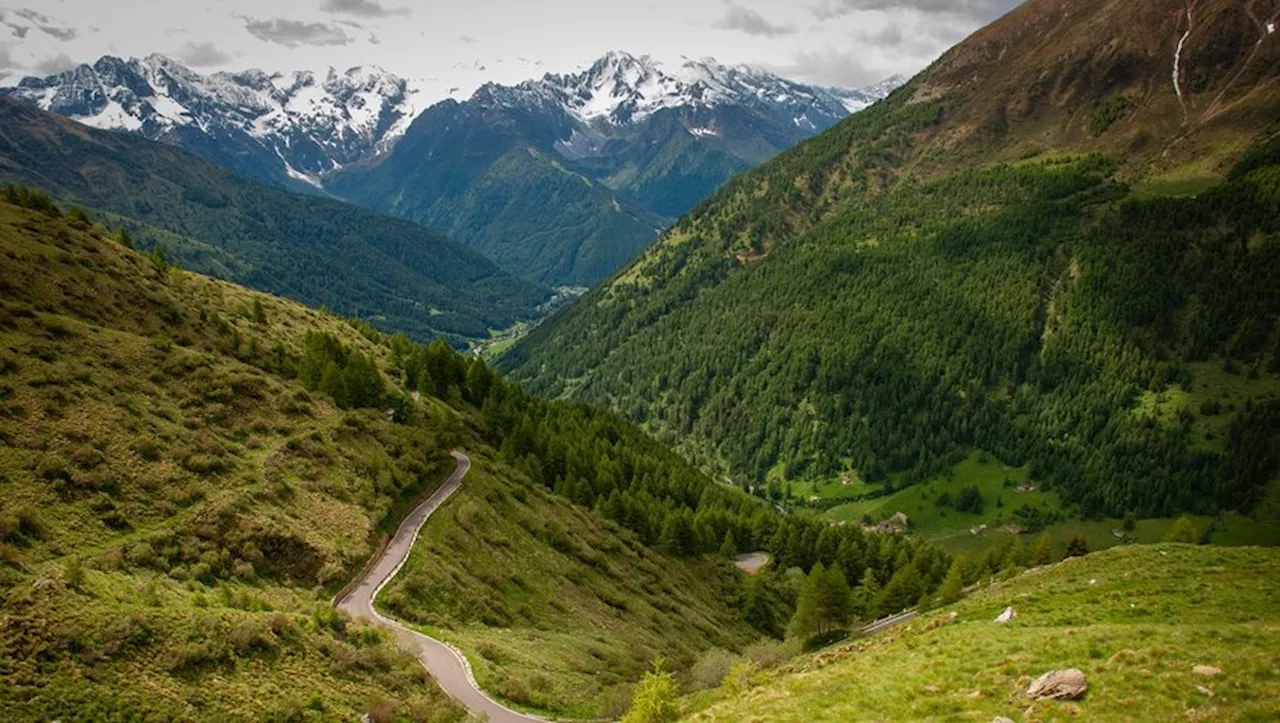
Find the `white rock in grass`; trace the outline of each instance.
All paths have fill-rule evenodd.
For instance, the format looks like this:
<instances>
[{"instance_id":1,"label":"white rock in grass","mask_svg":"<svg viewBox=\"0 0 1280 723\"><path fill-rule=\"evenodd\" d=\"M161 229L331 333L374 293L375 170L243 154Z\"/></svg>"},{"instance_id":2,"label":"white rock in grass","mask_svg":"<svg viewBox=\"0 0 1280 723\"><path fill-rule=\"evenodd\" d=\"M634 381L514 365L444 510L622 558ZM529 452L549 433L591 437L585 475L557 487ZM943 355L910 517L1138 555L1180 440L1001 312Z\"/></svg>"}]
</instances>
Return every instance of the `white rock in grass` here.
<instances>
[{"instance_id":1,"label":"white rock in grass","mask_svg":"<svg viewBox=\"0 0 1280 723\"><path fill-rule=\"evenodd\" d=\"M1013 607L1009 606L996 618L994 622L999 623L1007 623L1018 615L1017 614Z\"/></svg>"}]
</instances>

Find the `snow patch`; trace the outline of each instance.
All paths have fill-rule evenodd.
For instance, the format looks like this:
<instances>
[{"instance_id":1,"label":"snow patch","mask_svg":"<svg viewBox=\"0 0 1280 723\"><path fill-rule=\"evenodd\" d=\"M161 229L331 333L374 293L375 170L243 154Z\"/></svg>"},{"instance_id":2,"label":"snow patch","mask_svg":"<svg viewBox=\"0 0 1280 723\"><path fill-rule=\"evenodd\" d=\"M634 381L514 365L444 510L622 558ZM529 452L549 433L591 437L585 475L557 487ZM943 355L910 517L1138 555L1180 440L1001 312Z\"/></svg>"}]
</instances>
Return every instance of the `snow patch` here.
<instances>
[{"instance_id":1,"label":"snow patch","mask_svg":"<svg viewBox=\"0 0 1280 723\"><path fill-rule=\"evenodd\" d=\"M99 129L121 129L131 131L137 131L143 126L142 121L126 111L119 102L111 101L103 109L93 116L83 116L74 118L79 122Z\"/></svg>"}]
</instances>

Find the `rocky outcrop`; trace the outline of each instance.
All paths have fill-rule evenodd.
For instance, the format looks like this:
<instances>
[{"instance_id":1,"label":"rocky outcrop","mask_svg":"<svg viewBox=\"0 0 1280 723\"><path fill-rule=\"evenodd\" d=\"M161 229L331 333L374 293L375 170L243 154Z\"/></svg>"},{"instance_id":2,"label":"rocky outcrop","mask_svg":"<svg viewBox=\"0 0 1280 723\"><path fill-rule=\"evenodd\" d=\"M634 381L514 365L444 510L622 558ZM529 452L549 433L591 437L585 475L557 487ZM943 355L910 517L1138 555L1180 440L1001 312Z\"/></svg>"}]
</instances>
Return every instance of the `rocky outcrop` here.
<instances>
[{"instance_id":1,"label":"rocky outcrop","mask_svg":"<svg viewBox=\"0 0 1280 723\"><path fill-rule=\"evenodd\" d=\"M1083 672L1077 669L1068 669L1048 672L1038 678L1031 683L1026 692L1027 696L1035 700L1075 700L1084 696L1087 691L1087 679Z\"/></svg>"}]
</instances>

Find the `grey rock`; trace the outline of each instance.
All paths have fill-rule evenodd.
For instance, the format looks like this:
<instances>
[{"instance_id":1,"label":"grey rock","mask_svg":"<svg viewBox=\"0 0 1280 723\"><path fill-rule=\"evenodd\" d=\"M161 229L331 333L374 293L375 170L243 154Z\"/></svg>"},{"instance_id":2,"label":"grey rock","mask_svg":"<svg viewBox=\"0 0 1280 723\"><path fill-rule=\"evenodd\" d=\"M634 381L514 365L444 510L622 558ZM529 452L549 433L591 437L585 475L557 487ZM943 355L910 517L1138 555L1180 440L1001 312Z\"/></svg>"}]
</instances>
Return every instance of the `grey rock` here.
<instances>
[{"instance_id":1,"label":"grey rock","mask_svg":"<svg viewBox=\"0 0 1280 723\"><path fill-rule=\"evenodd\" d=\"M1059 700L1074 700L1083 697L1087 690L1087 679L1083 672L1077 669L1068 669L1056 671L1049 671L1032 682L1027 690L1027 696L1036 700L1054 699Z\"/></svg>"}]
</instances>

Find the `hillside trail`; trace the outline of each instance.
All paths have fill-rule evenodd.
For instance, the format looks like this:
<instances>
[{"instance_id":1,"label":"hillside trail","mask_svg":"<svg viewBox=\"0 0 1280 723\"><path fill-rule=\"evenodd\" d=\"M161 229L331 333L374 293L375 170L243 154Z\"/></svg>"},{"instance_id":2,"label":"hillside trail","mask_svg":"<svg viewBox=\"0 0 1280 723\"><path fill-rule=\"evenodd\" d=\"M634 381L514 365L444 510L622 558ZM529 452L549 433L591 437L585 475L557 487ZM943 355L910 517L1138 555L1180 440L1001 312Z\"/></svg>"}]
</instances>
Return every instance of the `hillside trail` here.
<instances>
[{"instance_id":1,"label":"hillside trail","mask_svg":"<svg viewBox=\"0 0 1280 723\"><path fill-rule=\"evenodd\" d=\"M374 562L367 566L348 591L335 601L335 606L357 618L363 618L391 632L401 644L419 660L445 692L474 714L492 723L515 723L542 722L546 719L511 709L484 693L477 683L468 661L456 647L425 635L379 613L374 604L378 595L403 567L425 522L460 486L471 465L470 459L462 452L454 451L450 453L459 465L438 490L411 511Z\"/></svg>"}]
</instances>

